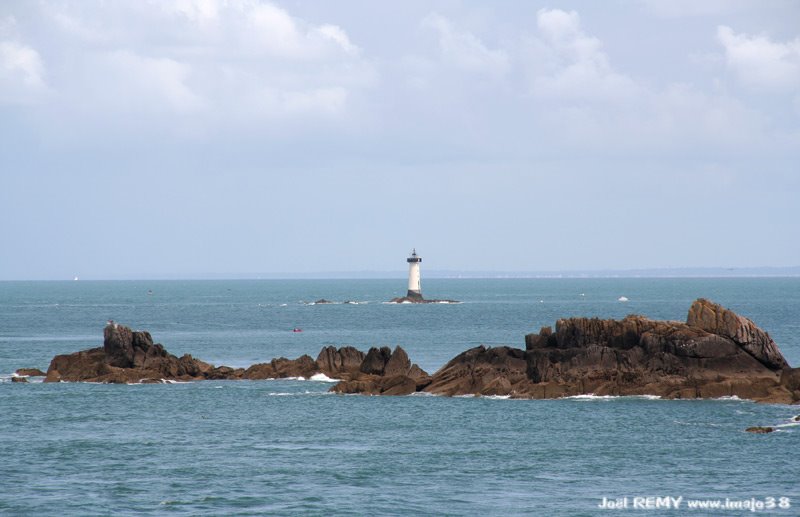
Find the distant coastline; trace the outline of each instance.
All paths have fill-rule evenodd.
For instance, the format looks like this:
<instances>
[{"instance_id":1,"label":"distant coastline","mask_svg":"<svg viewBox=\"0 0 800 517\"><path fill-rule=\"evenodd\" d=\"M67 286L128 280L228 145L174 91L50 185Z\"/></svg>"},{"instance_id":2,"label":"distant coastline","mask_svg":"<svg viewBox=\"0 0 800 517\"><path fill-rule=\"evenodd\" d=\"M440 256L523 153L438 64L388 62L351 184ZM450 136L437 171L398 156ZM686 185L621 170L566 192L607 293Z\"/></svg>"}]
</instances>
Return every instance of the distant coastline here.
<instances>
[{"instance_id":1,"label":"distant coastline","mask_svg":"<svg viewBox=\"0 0 800 517\"><path fill-rule=\"evenodd\" d=\"M782 267L687 267L665 268L575 270L505 271L426 270L426 279L561 279L670 278L789 278L800 277L800 266L786 266ZM247 273L208 273L174 274L123 275L95 277L91 276L81 276L79 280L272 280L286 280L395 279L401 279L407 275L407 271L346 271ZM27 281L72 280L72 276L68 278L28 278L24 279L4 278L0 281Z\"/></svg>"}]
</instances>

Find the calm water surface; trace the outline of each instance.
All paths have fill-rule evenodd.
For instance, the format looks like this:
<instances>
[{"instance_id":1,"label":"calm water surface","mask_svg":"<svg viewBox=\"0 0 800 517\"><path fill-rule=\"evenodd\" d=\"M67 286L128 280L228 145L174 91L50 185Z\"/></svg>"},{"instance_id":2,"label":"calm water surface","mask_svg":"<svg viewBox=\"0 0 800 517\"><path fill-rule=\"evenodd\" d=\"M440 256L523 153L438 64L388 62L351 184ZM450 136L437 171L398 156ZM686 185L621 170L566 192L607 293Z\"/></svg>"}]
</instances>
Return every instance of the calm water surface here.
<instances>
[{"instance_id":1,"label":"calm water surface","mask_svg":"<svg viewBox=\"0 0 800 517\"><path fill-rule=\"evenodd\" d=\"M613 515L621 512L597 508L603 498L648 496L738 500L789 497L792 508L761 514L800 515L800 427L788 423L800 406L762 405L739 400L666 401L643 398L579 398L543 402L479 398L338 396L327 394L330 383L307 381L212 381L171 385L11 384L9 375L20 366L46 368L52 356L100 345L107 318L148 331L173 354L189 353L216 364L243 366L281 356L315 355L323 345L403 345L413 360L431 373L463 349L479 344L524 346L524 335L565 316L623 317L630 312L665 319L684 319L691 301L703 295L746 316L771 333L792 366L800 364L800 279L658 279L428 280L422 286L428 296L463 300L459 305L396 306L380 303L402 293L402 280L46 282L0 282L0 515L247 515L278 514ZM746 515L746 511L687 510L685 501L681 510L647 510L646 515ZM781 425L772 435L749 435L742 430L751 425ZM305 305L320 298L360 304Z\"/></svg>"}]
</instances>

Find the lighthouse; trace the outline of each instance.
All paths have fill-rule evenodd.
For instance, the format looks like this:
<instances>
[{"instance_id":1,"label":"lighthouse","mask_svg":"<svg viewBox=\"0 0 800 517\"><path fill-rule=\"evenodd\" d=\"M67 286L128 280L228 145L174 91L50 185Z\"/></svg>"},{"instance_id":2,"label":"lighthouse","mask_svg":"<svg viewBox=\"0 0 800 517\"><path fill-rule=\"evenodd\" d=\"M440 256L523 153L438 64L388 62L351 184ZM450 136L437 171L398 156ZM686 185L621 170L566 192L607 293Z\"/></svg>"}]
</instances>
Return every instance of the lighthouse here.
<instances>
[{"instance_id":1,"label":"lighthouse","mask_svg":"<svg viewBox=\"0 0 800 517\"><path fill-rule=\"evenodd\" d=\"M413 249L412 254L406 259L409 265L408 286L407 297L413 299L422 300L420 273L420 263L422 262L422 258L418 256L415 249Z\"/></svg>"}]
</instances>

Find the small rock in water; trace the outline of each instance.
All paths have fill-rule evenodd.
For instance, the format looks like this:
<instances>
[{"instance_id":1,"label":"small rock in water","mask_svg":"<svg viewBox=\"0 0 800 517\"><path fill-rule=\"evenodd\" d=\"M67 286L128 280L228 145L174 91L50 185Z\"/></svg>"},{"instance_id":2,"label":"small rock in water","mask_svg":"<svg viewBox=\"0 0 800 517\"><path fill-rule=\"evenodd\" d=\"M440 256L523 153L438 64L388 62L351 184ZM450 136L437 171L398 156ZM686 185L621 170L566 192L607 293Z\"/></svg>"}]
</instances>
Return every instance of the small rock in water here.
<instances>
[{"instance_id":1,"label":"small rock in water","mask_svg":"<svg viewBox=\"0 0 800 517\"><path fill-rule=\"evenodd\" d=\"M765 434L774 432L774 428L770 427L760 426L753 426L755 427L750 427L746 429L746 433L747 432L758 434Z\"/></svg>"},{"instance_id":2,"label":"small rock in water","mask_svg":"<svg viewBox=\"0 0 800 517\"><path fill-rule=\"evenodd\" d=\"M11 380L14 383L27 383L28 381L26 377L12 377Z\"/></svg>"},{"instance_id":3,"label":"small rock in water","mask_svg":"<svg viewBox=\"0 0 800 517\"><path fill-rule=\"evenodd\" d=\"M798 415L792 418L794 419L791 419L795 422L800 422L800 415Z\"/></svg>"}]
</instances>

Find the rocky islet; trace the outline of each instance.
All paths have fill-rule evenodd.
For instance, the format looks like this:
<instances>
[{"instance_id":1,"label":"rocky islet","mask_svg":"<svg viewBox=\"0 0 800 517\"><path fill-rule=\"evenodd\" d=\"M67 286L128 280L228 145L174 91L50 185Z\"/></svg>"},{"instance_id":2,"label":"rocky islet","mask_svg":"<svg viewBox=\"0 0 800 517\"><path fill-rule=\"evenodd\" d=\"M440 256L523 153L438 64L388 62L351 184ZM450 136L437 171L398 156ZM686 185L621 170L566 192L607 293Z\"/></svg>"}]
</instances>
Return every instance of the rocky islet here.
<instances>
[{"instance_id":1,"label":"rocky islet","mask_svg":"<svg viewBox=\"0 0 800 517\"><path fill-rule=\"evenodd\" d=\"M187 354L178 358L153 341L150 334L110 322L104 330L104 347L53 357L44 382L56 381L126 383L231 379L309 378L321 374L340 381L330 391L376 395L403 395L418 392L442 395L485 395L540 399L590 394L599 395L652 395L671 399L737 397L764 402L793 403L800 401L800 368L791 368L770 336L750 320L703 298L692 303L685 322L654 320L634 314L623 319L571 318L557 320L556 325L525 336L525 348L479 346L460 353L431 376L412 362L403 348L373 347L365 353L352 347L324 347L315 359L306 354L296 359L279 358L245 368L210 365Z\"/></svg>"}]
</instances>

